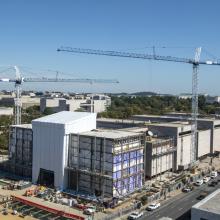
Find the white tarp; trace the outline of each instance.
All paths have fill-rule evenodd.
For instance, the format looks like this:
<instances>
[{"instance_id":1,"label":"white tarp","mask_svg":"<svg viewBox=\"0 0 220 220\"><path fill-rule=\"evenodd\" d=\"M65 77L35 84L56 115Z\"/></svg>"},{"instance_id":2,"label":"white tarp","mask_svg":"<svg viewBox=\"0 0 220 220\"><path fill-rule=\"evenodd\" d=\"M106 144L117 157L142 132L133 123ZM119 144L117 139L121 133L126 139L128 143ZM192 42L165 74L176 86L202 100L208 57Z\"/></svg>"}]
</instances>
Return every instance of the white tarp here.
<instances>
[{"instance_id":1,"label":"white tarp","mask_svg":"<svg viewBox=\"0 0 220 220\"><path fill-rule=\"evenodd\" d=\"M58 113L37 119L32 121L33 137L33 158L32 175L32 179L33 183L36 183L38 179L40 168L52 171L54 172L54 186L63 189L65 186L64 168L65 168L67 162L68 152L68 144L69 138L68 134L73 133L78 133L92 130L96 128L96 113L72 112L63 111Z\"/></svg>"}]
</instances>

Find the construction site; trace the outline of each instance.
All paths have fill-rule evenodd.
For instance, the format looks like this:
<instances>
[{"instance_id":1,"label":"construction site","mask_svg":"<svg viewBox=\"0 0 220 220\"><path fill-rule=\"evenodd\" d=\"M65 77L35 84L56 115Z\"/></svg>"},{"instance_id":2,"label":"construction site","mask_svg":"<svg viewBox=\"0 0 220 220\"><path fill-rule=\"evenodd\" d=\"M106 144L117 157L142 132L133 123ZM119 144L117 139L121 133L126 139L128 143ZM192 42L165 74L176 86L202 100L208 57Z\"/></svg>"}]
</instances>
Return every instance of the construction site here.
<instances>
[{"instance_id":1,"label":"construction site","mask_svg":"<svg viewBox=\"0 0 220 220\"><path fill-rule=\"evenodd\" d=\"M0 42L1 53L0 72L0 220L22 219L31 220L134 220L191 220L191 211L194 207L195 220L215 220L203 214L204 205L211 217L216 210L220 213L220 192L211 198L208 196L220 188L220 89L218 80L220 67L219 53L220 49L219 38L220 2L216 0L207 4L197 1L156 1L101 1L17 1L1 1L0 23L1 27ZM202 200L198 206L198 200Z\"/></svg>"},{"instance_id":2,"label":"construction site","mask_svg":"<svg viewBox=\"0 0 220 220\"><path fill-rule=\"evenodd\" d=\"M144 207L151 202L168 196L183 188L187 184L192 183L202 176L210 174L212 170L220 170L220 163L219 158L215 158L218 153L218 127L219 121L215 119L198 119L198 136L196 148L196 163L192 170L190 166L190 160L191 126L187 122L189 118L182 119L171 116L134 116L134 119L126 120L96 118L96 113L74 112L64 111L33 120L31 124L12 125L10 129L10 143L8 159L2 160L1 165L2 175L0 182L2 186L1 194L10 197L9 207L17 207L17 210L25 215L34 215L39 219L49 219L55 216L65 218L81 219L87 218L85 214L87 209L94 213L96 219L111 219L123 214L119 210L123 209L124 214L137 208L139 202Z\"/></svg>"},{"instance_id":3,"label":"construction site","mask_svg":"<svg viewBox=\"0 0 220 220\"><path fill-rule=\"evenodd\" d=\"M56 113L32 120L31 124L21 124L21 85L23 81L19 68L15 67L17 79L8 82L15 82L16 91L14 120L15 124L10 127L8 158L4 158L0 164L0 168L5 173L1 181L3 185L2 190L6 192L8 208L15 209L25 215L33 216L38 219L84 219L92 217L105 220L117 218L130 212L139 207L145 208L147 204L160 200L190 184L216 170L220 169L219 162L213 166L213 158L217 162L220 158L214 158L220 153L219 135L220 120L213 118L198 118L198 103L197 82L198 66L207 62L199 61L200 47L196 51L195 60L182 59L158 56L144 56L140 54L132 54L84 49L61 49L57 51L137 58L188 63L193 65L192 115L167 114L163 116L147 115L134 115L129 119L98 118L94 106L95 102L93 97L89 99L91 109L86 112L63 111L55 105ZM32 82L44 81L44 79L26 79ZM206 166L201 166L206 159L211 160ZM55 79L45 79L45 81L55 82ZM110 84L118 82L110 79ZM19 191L14 193L14 189Z\"/></svg>"}]
</instances>

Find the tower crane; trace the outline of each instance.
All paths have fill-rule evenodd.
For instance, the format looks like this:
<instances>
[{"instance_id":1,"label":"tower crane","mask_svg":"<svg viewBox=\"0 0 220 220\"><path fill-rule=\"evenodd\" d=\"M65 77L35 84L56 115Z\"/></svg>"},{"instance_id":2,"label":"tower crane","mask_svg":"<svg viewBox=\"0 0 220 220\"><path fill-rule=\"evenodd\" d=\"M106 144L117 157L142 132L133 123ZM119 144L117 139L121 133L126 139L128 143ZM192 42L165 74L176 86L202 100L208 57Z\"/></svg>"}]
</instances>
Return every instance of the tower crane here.
<instances>
[{"instance_id":1,"label":"tower crane","mask_svg":"<svg viewBox=\"0 0 220 220\"><path fill-rule=\"evenodd\" d=\"M190 157L191 167L193 167L197 158L196 158L197 136L197 128L198 106L198 80L199 66L202 65L211 65L220 66L220 62L215 60L211 60L201 61L200 58L201 51L201 47L197 48L196 47L195 55L194 59L188 58L181 58L170 56L163 56L155 54L155 49L153 55L149 54L137 53L132 53L116 51L103 50L99 50L79 48L65 47L61 47L56 50L59 52L67 52L85 54L101 55L108 56L119 57L139 59L145 59L150 60L163 61L183 63L191 64L193 68L192 77L192 101L191 124L191 136Z\"/></svg>"},{"instance_id":2,"label":"tower crane","mask_svg":"<svg viewBox=\"0 0 220 220\"><path fill-rule=\"evenodd\" d=\"M15 97L14 102L15 100L14 117L14 124L17 125L21 124L21 111L22 107L21 96L21 87L23 83L30 82L32 83L33 82L39 83L44 82L54 83L58 82L65 83L91 83L89 84L98 83L119 83L119 81L115 79L88 79L90 78L84 79L80 79L68 78L70 79L64 78L58 78L57 76L54 78L50 78L44 77L40 78L30 78L32 77L26 78L22 77L20 69L19 70L18 66L14 66L15 73L15 79L5 78L0 78L0 82L4 82L15 83Z\"/></svg>"}]
</instances>

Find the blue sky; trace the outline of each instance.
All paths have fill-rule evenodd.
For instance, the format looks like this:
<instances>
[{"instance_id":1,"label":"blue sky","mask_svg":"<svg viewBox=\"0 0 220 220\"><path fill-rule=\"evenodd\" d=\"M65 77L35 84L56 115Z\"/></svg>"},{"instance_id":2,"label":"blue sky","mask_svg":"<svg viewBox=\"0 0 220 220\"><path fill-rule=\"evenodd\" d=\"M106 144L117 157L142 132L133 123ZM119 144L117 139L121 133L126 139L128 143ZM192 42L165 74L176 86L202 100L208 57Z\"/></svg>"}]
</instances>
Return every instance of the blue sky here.
<instances>
[{"instance_id":1,"label":"blue sky","mask_svg":"<svg viewBox=\"0 0 220 220\"><path fill-rule=\"evenodd\" d=\"M172 0L61 0L0 0L0 65L14 64L33 68L35 72L40 69L48 69L59 70L63 72L70 73L75 77L86 78L117 78L121 83L117 85L83 85L79 84L67 85L58 84L50 85L45 85L30 84L24 85L24 89L38 89L63 90L75 92L119 92L152 91L164 93L178 93L191 91L191 78L192 66L185 64L158 62L132 59L62 53L55 52L58 47L65 46L133 52L152 53L152 46L156 46L156 53L163 55L171 55L179 57L194 57L194 47L201 46L205 49L202 53L201 59L212 58L210 52L220 59L220 31L219 26L220 16L219 12L220 6L220 0L186 0L182 1ZM201 66L200 71L199 91L205 93L220 94L219 80L220 76L220 67ZM2 88L11 88L6 85L2 85Z\"/></svg>"}]
</instances>

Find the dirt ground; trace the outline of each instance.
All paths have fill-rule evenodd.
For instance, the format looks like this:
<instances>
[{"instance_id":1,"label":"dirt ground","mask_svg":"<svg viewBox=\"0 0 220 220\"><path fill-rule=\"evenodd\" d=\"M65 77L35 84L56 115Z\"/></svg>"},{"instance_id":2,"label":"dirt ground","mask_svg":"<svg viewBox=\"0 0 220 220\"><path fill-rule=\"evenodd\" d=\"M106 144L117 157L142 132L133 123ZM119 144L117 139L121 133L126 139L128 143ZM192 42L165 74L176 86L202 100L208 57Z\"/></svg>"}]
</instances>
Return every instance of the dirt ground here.
<instances>
[{"instance_id":1,"label":"dirt ground","mask_svg":"<svg viewBox=\"0 0 220 220\"><path fill-rule=\"evenodd\" d=\"M0 220L19 220L23 219L28 220L37 220L34 218L29 216L25 216L25 218L24 218L10 214L12 213L12 210L8 210L9 214L7 215L3 215L0 211ZM4 209L2 208L4 207L0 206L0 210Z\"/></svg>"}]
</instances>

